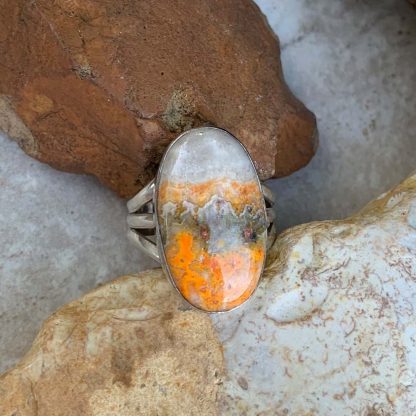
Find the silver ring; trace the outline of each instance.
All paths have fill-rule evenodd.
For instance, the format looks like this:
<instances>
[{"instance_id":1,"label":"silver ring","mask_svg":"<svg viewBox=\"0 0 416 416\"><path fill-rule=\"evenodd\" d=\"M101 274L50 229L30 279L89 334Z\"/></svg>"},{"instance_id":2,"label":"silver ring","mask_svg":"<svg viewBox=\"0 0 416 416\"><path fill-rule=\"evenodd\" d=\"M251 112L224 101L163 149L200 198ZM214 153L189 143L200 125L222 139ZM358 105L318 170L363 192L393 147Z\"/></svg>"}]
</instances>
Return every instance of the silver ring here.
<instances>
[{"instance_id":1,"label":"silver ring","mask_svg":"<svg viewBox=\"0 0 416 416\"><path fill-rule=\"evenodd\" d=\"M234 136L222 129L211 127L204 127L186 131L170 144L162 158L156 178L150 182L127 203L128 212L127 221L129 229L128 236L139 248L160 263L173 286L192 307L208 312L224 312L240 306L254 293L264 268L266 252L274 241L276 234L274 224L274 195L259 179L253 162L247 150Z\"/></svg>"}]
</instances>

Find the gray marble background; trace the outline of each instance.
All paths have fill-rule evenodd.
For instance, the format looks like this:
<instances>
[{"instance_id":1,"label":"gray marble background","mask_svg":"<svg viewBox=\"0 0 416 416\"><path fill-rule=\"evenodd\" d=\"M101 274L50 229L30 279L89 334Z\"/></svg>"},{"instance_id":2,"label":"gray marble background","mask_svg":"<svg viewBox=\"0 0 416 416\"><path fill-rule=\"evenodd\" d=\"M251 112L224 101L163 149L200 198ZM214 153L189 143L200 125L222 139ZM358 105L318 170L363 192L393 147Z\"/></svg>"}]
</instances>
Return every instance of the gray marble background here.
<instances>
[{"instance_id":1,"label":"gray marble background","mask_svg":"<svg viewBox=\"0 0 416 416\"><path fill-rule=\"evenodd\" d=\"M257 0L281 41L283 67L288 84L300 99L317 115L320 134L320 147L316 156L306 168L287 178L269 182L278 198L279 229L311 220L341 218L354 212L368 201L404 178L416 168L416 12L405 0L356 1L310 0ZM0 135L0 372L10 367L27 351L41 323L53 310L103 282L122 274L134 272L157 265L137 252L125 239L125 203L100 185L94 178L58 172L25 156L15 143Z\"/></svg>"}]
</instances>

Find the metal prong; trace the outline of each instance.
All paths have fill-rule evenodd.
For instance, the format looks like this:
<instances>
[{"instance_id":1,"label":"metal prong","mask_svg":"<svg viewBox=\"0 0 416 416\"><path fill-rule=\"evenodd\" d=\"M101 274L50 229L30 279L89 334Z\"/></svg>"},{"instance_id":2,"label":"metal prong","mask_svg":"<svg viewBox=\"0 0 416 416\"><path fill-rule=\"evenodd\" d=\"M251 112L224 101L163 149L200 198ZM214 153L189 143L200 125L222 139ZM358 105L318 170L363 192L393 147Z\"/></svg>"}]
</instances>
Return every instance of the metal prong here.
<instances>
[{"instance_id":1,"label":"metal prong","mask_svg":"<svg viewBox=\"0 0 416 416\"><path fill-rule=\"evenodd\" d=\"M129 214L127 217L127 223L130 228L139 229L151 229L155 227L154 215L152 214L148 214L144 213L146 214Z\"/></svg>"},{"instance_id":2,"label":"metal prong","mask_svg":"<svg viewBox=\"0 0 416 416\"><path fill-rule=\"evenodd\" d=\"M127 202L127 206L128 210L129 213L133 213L135 212L143 206L153 199L153 197L155 186L155 181L154 179L148 183L140 192Z\"/></svg>"},{"instance_id":3,"label":"metal prong","mask_svg":"<svg viewBox=\"0 0 416 416\"><path fill-rule=\"evenodd\" d=\"M273 244L276 239L277 233L276 234L276 229L274 223L273 225L272 223L267 232L267 242L266 247L267 251L271 248Z\"/></svg>"},{"instance_id":4,"label":"metal prong","mask_svg":"<svg viewBox=\"0 0 416 416\"><path fill-rule=\"evenodd\" d=\"M273 208L266 208L266 215L267 223L270 224L274 222L275 218L275 212Z\"/></svg>"},{"instance_id":5,"label":"metal prong","mask_svg":"<svg viewBox=\"0 0 416 416\"><path fill-rule=\"evenodd\" d=\"M266 201L267 202L271 205L273 205L275 203L275 199L273 194L272 192L266 185L262 184L262 190L264 197Z\"/></svg>"},{"instance_id":6,"label":"metal prong","mask_svg":"<svg viewBox=\"0 0 416 416\"><path fill-rule=\"evenodd\" d=\"M155 260L160 263L160 259L158 249L155 243L152 242L145 237L132 230L128 230L128 238L141 248L141 249Z\"/></svg>"}]
</instances>

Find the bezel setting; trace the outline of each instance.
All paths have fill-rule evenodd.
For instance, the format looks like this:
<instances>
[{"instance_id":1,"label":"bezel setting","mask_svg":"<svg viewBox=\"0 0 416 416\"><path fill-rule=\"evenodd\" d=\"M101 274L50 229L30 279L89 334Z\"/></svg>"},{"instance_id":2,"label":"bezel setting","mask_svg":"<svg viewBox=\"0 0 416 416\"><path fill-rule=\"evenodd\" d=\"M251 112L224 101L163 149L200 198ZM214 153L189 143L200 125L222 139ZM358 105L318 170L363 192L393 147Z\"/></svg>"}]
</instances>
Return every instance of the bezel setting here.
<instances>
[{"instance_id":1,"label":"bezel setting","mask_svg":"<svg viewBox=\"0 0 416 416\"><path fill-rule=\"evenodd\" d=\"M155 179L128 202L128 221L130 238L155 260L159 261L169 281L188 305L205 312L226 312L241 306L254 294L263 272L266 260L266 251L275 238L273 202L273 195L260 181L253 162L247 150L239 140L224 130L214 127L205 127L186 131L177 137L168 147L163 156ZM166 195L178 195L178 188L169 188L174 181L166 180L166 176L172 177L180 171L180 156L186 161L192 160L192 147L201 144L203 150L207 150L214 138L218 138L217 142L226 144L225 149L233 149L234 155L244 155L245 159L240 163L244 169L243 173L229 170L230 176L234 175L238 185L240 175L250 178L252 192L248 195L246 191L241 197L255 204L257 208L255 216L249 209L254 205L239 205L240 212L235 211L236 206L232 204L225 194L237 195L233 201L238 201L238 192L227 183L223 185L221 180L215 176L220 169L227 173L227 167L221 168L221 160L212 168L208 166L208 174L201 170L203 176L216 178L217 183L206 191L204 207L197 205L191 216L186 212L191 223L191 232L192 248L197 247L195 260L191 263L192 269L198 268L198 259L202 257L206 260L203 264L218 264L219 258L226 267L219 268L223 286L219 291L218 280L215 289L210 287L215 267L208 266L203 274L207 283L203 285L204 302L201 295L195 287L195 280L202 281L197 272L184 271L173 264L173 257L166 254L168 242L176 253L176 239L173 243L169 240L182 233L181 227L186 228L183 221L178 223L179 214L175 211L174 226L169 229L168 220L162 221L161 185L167 187ZM215 239L209 232L211 226L224 231L225 238L219 241L226 247L231 247L243 262L234 262L232 255L228 257L227 248L213 250L214 245L211 240L218 243L218 231ZM233 264L246 264L256 271L254 276L249 276L242 268L244 279L234 274ZM232 299L232 295L241 292L235 277L238 281L251 284L239 298ZM192 287L192 295L185 296L186 280L191 273L195 279L188 282ZM185 183L185 194L189 196L188 184L194 185L199 189L204 189L204 182L196 184L188 179ZM225 215L229 213L234 220L233 227L223 227ZM200 224L201 212L208 218L208 224ZM208 197L215 198L214 205L206 203ZM202 237L196 232L198 225L202 227ZM249 256L254 248L257 257ZM194 199L201 200L201 195L195 195ZM252 230L258 226L259 234ZM198 179L199 171L193 176ZM202 158L198 164L205 163ZM255 264L254 259L262 264ZM209 192L214 188L216 193ZM221 303L222 295L225 303ZM239 253L239 243L242 248ZM177 146L182 152L178 153ZM176 233L171 231L175 227Z\"/></svg>"}]
</instances>

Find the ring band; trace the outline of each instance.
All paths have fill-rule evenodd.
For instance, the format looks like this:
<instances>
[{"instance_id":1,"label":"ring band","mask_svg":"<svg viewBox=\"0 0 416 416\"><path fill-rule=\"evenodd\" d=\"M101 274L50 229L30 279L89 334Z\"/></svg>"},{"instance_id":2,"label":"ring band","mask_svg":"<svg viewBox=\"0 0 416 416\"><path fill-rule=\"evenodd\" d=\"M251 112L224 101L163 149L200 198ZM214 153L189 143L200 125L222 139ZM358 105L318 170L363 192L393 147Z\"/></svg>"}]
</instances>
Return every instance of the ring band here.
<instances>
[{"instance_id":1,"label":"ring band","mask_svg":"<svg viewBox=\"0 0 416 416\"><path fill-rule=\"evenodd\" d=\"M272 192L260 182L248 152L236 138L224 130L211 127L205 127L187 131L174 140L165 152L156 177L131 199L127 203L128 213L127 220L129 238L144 252L161 264L172 284L187 302L198 309L210 312L221 312L233 309L249 298L256 288L264 266L265 253L274 241L276 234L274 224L274 198Z\"/></svg>"}]
</instances>

